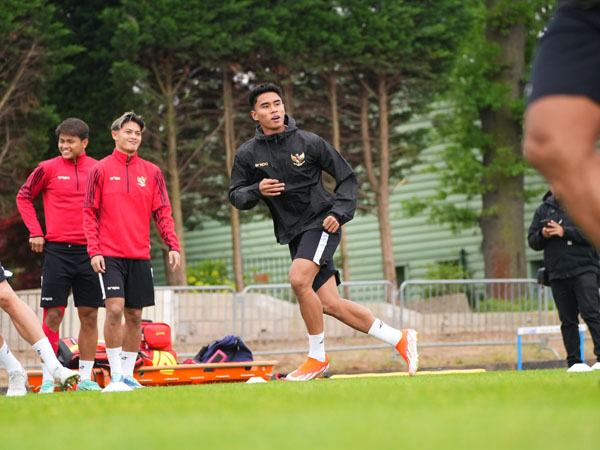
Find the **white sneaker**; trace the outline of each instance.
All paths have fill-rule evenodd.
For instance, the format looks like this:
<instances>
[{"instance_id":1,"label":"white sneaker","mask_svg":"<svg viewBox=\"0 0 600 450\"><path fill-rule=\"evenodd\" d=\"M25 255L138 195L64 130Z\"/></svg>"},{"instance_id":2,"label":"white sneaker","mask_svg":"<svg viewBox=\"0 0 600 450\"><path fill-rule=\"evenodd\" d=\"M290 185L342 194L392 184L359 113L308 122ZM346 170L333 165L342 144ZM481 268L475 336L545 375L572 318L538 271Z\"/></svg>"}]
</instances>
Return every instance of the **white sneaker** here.
<instances>
[{"instance_id":1,"label":"white sneaker","mask_svg":"<svg viewBox=\"0 0 600 450\"><path fill-rule=\"evenodd\" d=\"M27 393L27 382L28 378L26 373L22 371L15 371L9 373L9 385L7 391L6 396L25 396Z\"/></svg>"},{"instance_id":2,"label":"white sneaker","mask_svg":"<svg viewBox=\"0 0 600 450\"><path fill-rule=\"evenodd\" d=\"M77 372L62 366L58 366L52 374L56 384L60 390L65 390L70 388L80 380L80 374Z\"/></svg>"},{"instance_id":3,"label":"white sneaker","mask_svg":"<svg viewBox=\"0 0 600 450\"><path fill-rule=\"evenodd\" d=\"M592 367L591 365L591 369L594 370L600 370L600 362L596 362Z\"/></svg>"},{"instance_id":4,"label":"white sneaker","mask_svg":"<svg viewBox=\"0 0 600 450\"><path fill-rule=\"evenodd\" d=\"M118 375L111 377L111 381L101 392L120 392L133 391L133 388L124 383L124 379L122 375Z\"/></svg>"},{"instance_id":5,"label":"white sneaker","mask_svg":"<svg viewBox=\"0 0 600 450\"><path fill-rule=\"evenodd\" d=\"M566 371L569 373L590 372L594 370L586 364L584 363L578 363L573 365Z\"/></svg>"}]
</instances>

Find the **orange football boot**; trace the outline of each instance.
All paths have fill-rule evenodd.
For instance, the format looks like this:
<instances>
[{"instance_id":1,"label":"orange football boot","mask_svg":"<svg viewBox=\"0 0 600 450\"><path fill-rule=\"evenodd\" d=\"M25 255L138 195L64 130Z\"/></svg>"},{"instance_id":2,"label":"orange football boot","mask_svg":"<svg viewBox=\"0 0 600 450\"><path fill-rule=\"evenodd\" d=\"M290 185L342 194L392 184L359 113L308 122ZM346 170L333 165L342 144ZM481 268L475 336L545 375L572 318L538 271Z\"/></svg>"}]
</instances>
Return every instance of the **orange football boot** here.
<instances>
[{"instance_id":1,"label":"orange football boot","mask_svg":"<svg viewBox=\"0 0 600 450\"><path fill-rule=\"evenodd\" d=\"M402 329L402 338L395 347L407 364L409 376L414 376L418 369L419 360L417 346L418 333L413 329Z\"/></svg>"},{"instance_id":2,"label":"orange football boot","mask_svg":"<svg viewBox=\"0 0 600 450\"><path fill-rule=\"evenodd\" d=\"M316 378L322 374L328 369L329 365L329 360L327 354L324 362L322 362L310 357L298 368L286 376L285 380L290 381L307 381Z\"/></svg>"}]
</instances>

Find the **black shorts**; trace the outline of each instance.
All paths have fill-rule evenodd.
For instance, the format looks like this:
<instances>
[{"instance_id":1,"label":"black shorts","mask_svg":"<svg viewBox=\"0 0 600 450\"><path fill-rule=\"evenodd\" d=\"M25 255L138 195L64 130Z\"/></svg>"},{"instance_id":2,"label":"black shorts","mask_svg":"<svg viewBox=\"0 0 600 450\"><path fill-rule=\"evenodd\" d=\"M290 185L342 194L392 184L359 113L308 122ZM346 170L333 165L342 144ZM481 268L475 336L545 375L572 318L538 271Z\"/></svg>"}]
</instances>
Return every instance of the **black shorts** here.
<instances>
[{"instance_id":1,"label":"black shorts","mask_svg":"<svg viewBox=\"0 0 600 450\"><path fill-rule=\"evenodd\" d=\"M57 242L45 242L44 247L44 262L42 275L41 308L67 306L68 296L72 289L75 306L84 306L97 308L104 305L98 277L92 268L86 246Z\"/></svg>"},{"instance_id":2,"label":"black shorts","mask_svg":"<svg viewBox=\"0 0 600 450\"><path fill-rule=\"evenodd\" d=\"M125 298L125 307L132 308L141 308L155 305L154 293L153 274L150 260L134 259L104 256L106 273L101 274L102 289L104 298Z\"/></svg>"},{"instance_id":3,"label":"black shorts","mask_svg":"<svg viewBox=\"0 0 600 450\"><path fill-rule=\"evenodd\" d=\"M600 104L600 6L586 9L579 6L565 5L559 7L546 32L539 43L531 78L531 93L528 100L529 104L542 97L553 95L578 95L585 96Z\"/></svg>"},{"instance_id":4,"label":"black shorts","mask_svg":"<svg viewBox=\"0 0 600 450\"><path fill-rule=\"evenodd\" d=\"M12 274L7 273L1 264L1 261L0 264L0 282L2 282L8 279L11 275Z\"/></svg>"},{"instance_id":5,"label":"black shorts","mask_svg":"<svg viewBox=\"0 0 600 450\"><path fill-rule=\"evenodd\" d=\"M315 278L312 287L315 292L327 282L331 276L335 276L337 285L341 284L339 272L335 267L333 256L341 239L341 228L335 233L329 233L321 229L310 229L295 237L288 244L292 260L299 258L307 259L312 261L319 265L320 269Z\"/></svg>"}]
</instances>

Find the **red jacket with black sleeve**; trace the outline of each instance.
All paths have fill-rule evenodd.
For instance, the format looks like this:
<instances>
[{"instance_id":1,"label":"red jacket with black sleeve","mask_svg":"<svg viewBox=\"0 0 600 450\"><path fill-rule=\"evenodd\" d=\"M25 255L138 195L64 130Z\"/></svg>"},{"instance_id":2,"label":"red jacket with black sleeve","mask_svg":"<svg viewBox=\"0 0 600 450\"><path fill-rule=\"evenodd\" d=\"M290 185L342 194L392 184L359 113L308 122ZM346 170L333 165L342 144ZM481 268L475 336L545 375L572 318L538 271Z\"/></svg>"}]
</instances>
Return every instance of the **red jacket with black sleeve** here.
<instances>
[{"instance_id":1,"label":"red jacket with black sleeve","mask_svg":"<svg viewBox=\"0 0 600 450\"><path fill-rule=\"evenodd\" d=\"M70 160L60 156L41 162L28 178L17 194L17 206L25 224L30 232L30 237L44 237L48 241L83 245L87 243L83 229L83 206L86 176L88 172L97 162L94 158L89 157L84 152L75 160ZM45 215L46 235L44 235L33 205L33 200L41 191Z\"/></svg>"},{"instance_id":2,"label":"red jacket with black sleeve","mask_svg":"<svg viewBox=\"0 0 600 450\"><path fill-rule=\"evenodd\" d=\"M162 238L170 250L180 251L178 240L174 230L171 207L162 173L158 166L140 158L137 153L129 156L115 149L112 154L100 160L87 176L84 209L84 229L90 257L98 255L134 259L150 259L150 217L153 217Z\"/></svg>"}]
</instances>

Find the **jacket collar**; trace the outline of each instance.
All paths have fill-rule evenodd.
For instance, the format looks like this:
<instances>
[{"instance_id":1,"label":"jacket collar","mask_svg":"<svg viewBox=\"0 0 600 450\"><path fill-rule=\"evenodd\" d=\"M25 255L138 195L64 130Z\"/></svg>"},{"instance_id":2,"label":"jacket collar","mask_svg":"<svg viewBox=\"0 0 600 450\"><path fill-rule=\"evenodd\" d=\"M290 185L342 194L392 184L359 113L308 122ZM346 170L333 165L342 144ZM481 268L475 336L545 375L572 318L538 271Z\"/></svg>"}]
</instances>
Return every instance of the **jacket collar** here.
<instances>
[{"instance_id":1,"label":"jacket collar","mask_svg":"<svg viewBox=\"0 0 600 450\"><path fill-rule=\"evenodd\" d=\"M81 165L87 156L85 151L84 151L78 156L76 161L73 160L67 159L59 155L59 158L61 158L65 164L75 164L75 162L78 164L76 165Z\"/></svg>"},{"instance_id":2,"label":"jacket collar","mask_svg":"<svg viewBox=\"0 0 600 450\"><path fill-rule=\"evenodd\" d=\"M138 153L137 151L132 155L128 156L128 155L120 151L115 148L113 151L112 155L120 162L125 165L129 162L129 164L132 164L136 162L138 157Z\"/></svg>"},{"instance_id":3,"label":"jacket collar","mask_svg":"<svg viewBox=\"0 0 600 450\"><path fill-rule=\"evenodd\" d=\"M264 134L262 127L259 124L256 128L255 137L256 140L273 141L277 141L282 139L293 133L297 130L296 123L294 119L286 114L284 118L284 123L286 126L285 130L279 133L272 134L268 135Z\"/></svg>"}]
</instances>

